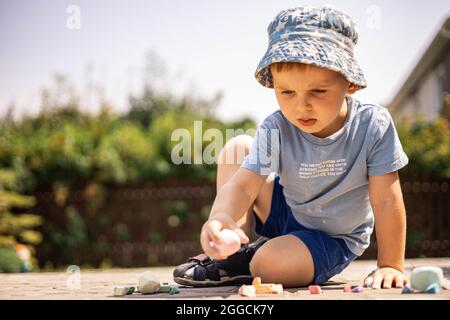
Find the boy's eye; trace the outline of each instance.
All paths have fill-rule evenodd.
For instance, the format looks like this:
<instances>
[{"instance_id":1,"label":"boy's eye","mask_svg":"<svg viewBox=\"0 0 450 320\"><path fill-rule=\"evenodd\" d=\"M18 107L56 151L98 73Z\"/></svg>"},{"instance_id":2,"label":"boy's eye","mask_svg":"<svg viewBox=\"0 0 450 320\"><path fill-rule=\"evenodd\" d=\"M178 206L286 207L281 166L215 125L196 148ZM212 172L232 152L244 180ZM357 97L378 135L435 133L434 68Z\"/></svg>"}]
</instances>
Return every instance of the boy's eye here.
<instances>
[{"instance_id":1,"label":"boy's eye","mask_svg":"<svg viewBox=\"0 0 450 320\"><path fill-rule=\"evenodd\" d=\"M289 90L287 91L283 91L280 93L284 94L287 94L288 95L293 93L294 92Z\"/></svg>"},{"instance_id":2,"label":"boy's eye","mask_svg":"<svg viewBox=\"0 0 450 320\"><path fill-rule=\"evenodd\" d=\"M322 89L313 89L315 90L311 90L315 93L322 94L326 92L328 90Z\"/></svg>"}]
</instances>

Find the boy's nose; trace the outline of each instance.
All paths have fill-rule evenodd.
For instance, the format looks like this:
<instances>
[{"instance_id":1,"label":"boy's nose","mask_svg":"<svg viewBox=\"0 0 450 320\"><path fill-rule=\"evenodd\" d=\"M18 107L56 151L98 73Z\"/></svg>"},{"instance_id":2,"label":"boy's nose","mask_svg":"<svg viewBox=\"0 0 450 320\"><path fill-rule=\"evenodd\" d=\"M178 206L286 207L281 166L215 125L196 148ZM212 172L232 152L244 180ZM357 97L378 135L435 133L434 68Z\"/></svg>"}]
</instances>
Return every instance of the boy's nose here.
<instances>
[{"instance_id":1,"label":"boy's nose","mask_svg":"<svg viewBox=\"0 0 450 320\"><path fill-rule=\"evenodd\" d=\"M304 97L299 97L296 102L296 108L295 106L296 111L301 112L306 110L307 111L312 110L312 106L307 96L302 96Z\"/></svg>"}]
</instances>

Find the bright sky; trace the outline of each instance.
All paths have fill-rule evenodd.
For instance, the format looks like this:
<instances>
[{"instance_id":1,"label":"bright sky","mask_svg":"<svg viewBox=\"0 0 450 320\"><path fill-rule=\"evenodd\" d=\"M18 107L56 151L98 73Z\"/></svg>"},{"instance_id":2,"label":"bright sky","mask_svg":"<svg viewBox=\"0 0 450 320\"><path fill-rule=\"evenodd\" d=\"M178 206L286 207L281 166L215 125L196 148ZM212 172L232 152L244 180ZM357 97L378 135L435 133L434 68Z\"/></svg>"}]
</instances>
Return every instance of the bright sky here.
<instances>
[{"instance_id":1,"label":"bright sky","mask_svg":"<svg viewBox=\"0 0 450 320\"><path fill-rule=\"evenodd\" d=\"M420 1L371 1L363 0L331 1L245 0L208 1L194 0L185 1L173 0L158 1L142 0L60 0L0 0L0 114L13 102L16 107L16 114L36 112L39 108L41 88L51 86L55 72L69 77L80 92L91 92L91 100L84 101L84 107L96 111L94 95L104 88L103 96L121 112L127 109L129 92L138 93L145 78L145 61L149 51L153 52L164 62L166 71L156 85L168 88L178 94L189 93L195 96L208 98L220 91L225 94L217 112L225 120L236 119L246 114L259 122L278 108L273 91L260 86L252 75L267 46L267 26L276 14L283 9L304 4L328 3L343 9L351 15L359 27L359 39L355 54L366 76L369 87L356 94L358 98L385 104L390 101L428 45L450 11L450 2L446 0ZM71 15L66 11L71 4L80 8L80 29L69 29L66 24Z\"/></svg>"}]
</instances>

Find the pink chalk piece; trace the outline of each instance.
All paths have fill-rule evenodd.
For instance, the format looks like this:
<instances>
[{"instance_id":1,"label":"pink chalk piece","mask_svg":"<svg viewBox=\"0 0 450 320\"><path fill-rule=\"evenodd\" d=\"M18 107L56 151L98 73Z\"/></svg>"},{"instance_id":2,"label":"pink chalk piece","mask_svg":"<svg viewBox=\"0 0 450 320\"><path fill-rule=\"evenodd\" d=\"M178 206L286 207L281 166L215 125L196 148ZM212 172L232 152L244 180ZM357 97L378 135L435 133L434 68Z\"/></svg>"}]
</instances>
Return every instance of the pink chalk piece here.
<instances>
[{"instance_id":1,"label":"pink chalk piece","mask_svg":"<svg viewBox=\"0 0 450 320\"><path fill-rule=\"evenodd\" d=\"M322 292L322 290L320 286L318 285L310 285L308 288L308 289L311 295L312 294L321 294Z\"/></svg>"},{"instance_id":2,"label":"pink chalk piece","mask_svg":"<svg viewBox=\"0 0 450 320\"><path fill-rule=\"evenodd\" d=\"M360 293L364 291L364 288L361 286L358 286L354 287L351 291L351 292L356 293Z\"/></svg>"},{"instance_id":3,"label":"pink chalk piece","mask_svg":"<svg viewBox=\"0 0 450 320\"><path fill-rule=\"evenodd\" d=\"M219 251L221 255L225 256L229 256L233 254L239 250L241 245L241 242L239 237L236 232L233 231L229 229L224 229L218 233L221 238L222 242L219 244L215 244L211 242L211 247L216 247Z\"/></svg>"},{"instance_id":4,"label":"pink chalk piece","mask_svg":"<svg viewBox=\"0 0 450 320\"><path fill-rule=\"evenodd\" d=\"M344 287L343 291L346 292L352 292L352 289L350 285L349 284L345 284Z\"/></svg>"}]
</instances>

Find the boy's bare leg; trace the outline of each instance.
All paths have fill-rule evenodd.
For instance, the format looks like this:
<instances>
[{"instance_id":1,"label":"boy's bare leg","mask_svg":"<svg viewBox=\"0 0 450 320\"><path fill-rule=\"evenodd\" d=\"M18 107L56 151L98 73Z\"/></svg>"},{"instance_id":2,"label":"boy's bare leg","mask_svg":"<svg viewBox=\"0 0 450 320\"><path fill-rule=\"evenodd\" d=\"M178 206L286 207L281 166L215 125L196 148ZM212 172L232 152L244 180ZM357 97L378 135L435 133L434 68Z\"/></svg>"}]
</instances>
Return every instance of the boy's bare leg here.
<instances>
[{"instance_id":1,"label":"boy's bare leg","mask_svg":"<svg viewBox=\"0 0 450 320\"><path fill-rule=\"evenodd\" d=\"M253 138L247 135L239 135L229 140L225 145L219 155L218 160L216 190L219 190L234 174L239 168L245 157L249 152L253 139ZM272 196L274 175L270 175L266 180L261 190L254 203L253 208L248 210L245 214L237 223L240 228L244 231L251 241L256 240L258 236L255 231L255 221L253 211L257 214L259 218L264 224L270 211L270 208Z\"/></svg>"},{"instance_id":2,"label":"boy's bare leg","mask_svg":"<svg viewBox=\"0 0 450 320\"><path fill-rule=\"evenodd\" d=\"M250 269L253 276L260 276L263 282L268 283L280 283L287 287L293 287L304 286L310 284L314 277L314 265L310 251L300 239L292 235L283 235L269 240L262 246L256 252L250 264ZM249 152L253 138L245 135L240 135L228 141L219 155L218 159L217 184L217 191L226 183L239 168L245 157ZM251 208L237 223L253 242L257 237L254 228L254 216L253 211L257 214L262 223L266 222L270 210L272 198L274 176L273 174L268 177L255 201L252 211Z\"/></svg>"},{"instance_id":3,"label":"boy's bare leg","mask_svg":"<svg viewBox=\"0 0 450 320\"><path fill-rule=\"evenodd\" d=\"M253 277L260 276L263 283L279 283L286 287L292 287L307 286L313 281L314 275L314 263L310 252L306 245L297 237L293 235L285 235L270 239L255 252L250 264L250 270Z\"/></svg>"}]
</instances>

